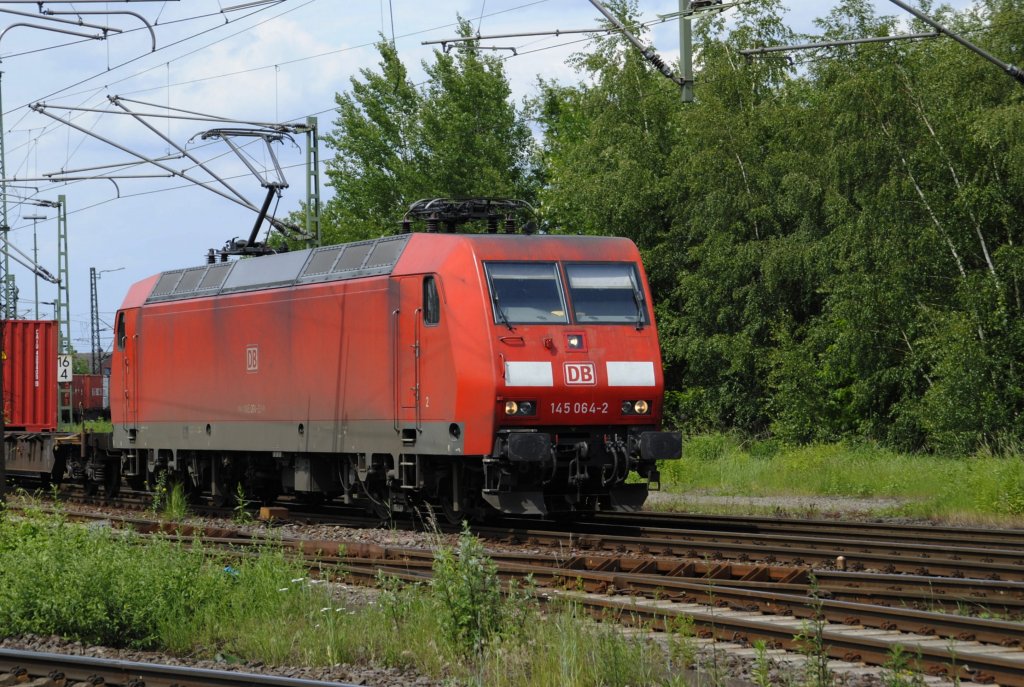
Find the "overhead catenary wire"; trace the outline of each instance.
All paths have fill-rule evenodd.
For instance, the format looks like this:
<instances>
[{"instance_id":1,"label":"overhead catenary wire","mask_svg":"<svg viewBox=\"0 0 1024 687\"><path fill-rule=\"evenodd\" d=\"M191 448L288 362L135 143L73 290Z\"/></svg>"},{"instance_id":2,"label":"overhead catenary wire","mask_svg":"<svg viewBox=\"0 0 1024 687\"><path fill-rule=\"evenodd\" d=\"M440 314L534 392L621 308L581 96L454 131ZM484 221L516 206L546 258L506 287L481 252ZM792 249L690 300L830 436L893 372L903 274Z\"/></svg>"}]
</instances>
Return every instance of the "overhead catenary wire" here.
<instances>
[{"instance_id":1,"label":"overhead catenary wire","mask_svg":"<svg viewBox=\"0 0 1024 687\"><path fill-rule=\"evenodd\" d=\"M99 76L105 74L105 72L101 72L85 79L79 81L72 85L59 90L42 97L35 100L39 100L52 97L55 95L58 95L69 89L74 87L75 85L79 85ZM27 104L20 106L15 108L4 114L12 114L21 108L26 108L24 113L11 127L12 130L16 129L17 127L32 110L27 109ZM170 44L159 49L162 49L173 46L192 39L210 31L220 28L220 24L219 26L199 32L180 40ZM226 23L230 23L232 22L241 20L253 15L262 10L258 8L257 10L246 15L242 17L235 19L226 20ZM104 90L107 86L102 86L97 89L93 89L88 92L94 94L98 91ZM116 69L120 66L125 66L123 65L135 61L133 59L114 67L111 69ZM72 97L81 94L82 92L67 95L64 97ZM220 40L225 40L236 35L241 32L237 32L231 36L230 36ZM58 125L54 124L49 127L56 129ZM220 13L213 13L203 16L212 16ZM315 0L310 0L306 3L304 3L308 5ZM48 128L44 128L44 133L50 129ZM257 26L261 25L266 22L262 22L256 25ZM218 41L213 42L215 43L208 44L210 45L214 44ZM187 56L192 53L186 53ZM184 56L179 56L181 57L175 59L179 59ZM279 1L283 2L286 0L281 0ZM254 27L248 27L251 28L256 28Z\"/></svg>"},{"instance_id":2,"label":"overhead catenary wire","mask_svg":"<svg viewBox=\"0 0 1024 687\"><path fill-rule=\"evenodd\" d=\"M295 7L284 11L279 14L264 20L254 25L240 30L182 54L170 61L176 61L260 26L315 2L315 0L309 0ZM154 53L147 53L127 60L106 70L91 75L43 96L33 99L33 101L45 100L64 93L70 89L106 75L110 72L133 63ZM227 20L226 24L208 28L158 48L156 52L162 51L217 30L230 23L241 21L258 13L270 8L260 7L239 18ZM105 88L142 75L162 67L165 63L160 63L129 76L105 84ZM29 105L31 101L15 107L4 113L6 115ZM65 97L71 97L78 94L73 92Z\"/></svg>"},{"instance_id":3,"label":"overhead catenary wire","mask_svg":"<svg viewBox=\"0 0 1024 687\"><path fill-rule=\"evenodd\" d=\"M226 72L170 83L169 87L177 87L248 74L259 71L268 70L346 53L375 46L376 40L286 60L281 60L253 67ZM409 38L444 29L448 29L459 26L456 21L444 24L408 32L397 36L397 38ZM486 19L492 17L527 8L548 2L548 0L534 0L513 7L485 14ZM124 95L134 95L162 89L166 86L162 85L121 92ZM299 119L306 115L302 115L283 121L291 121ZM326 113L331 110L324 110L309 116ZM117 83L128 79L123 79Z\"/></svg>"},{"instance_id":4,"label":"overhead catenary wire","mask_svg":"<svg viewBox=\"0 0 1024 687\"><path fill-rule=\"evenodd\" d=\"M515 7L509 8L499 11L488 14L485 16L493 16L503 14L509 12L515 11L519 9L523 9L546 1L547 0L535 0L534 2L524 3ZM431 27L427 29L424 29L406 34L402 36L415 35L420 33L424 33L430 31L436 30L440 28L446 28L454 24L447 24L435 27ZM293 62L302 61L308 59L314 59L317 57L324 56L324 54L319 54L321 55L308 56L304 58L299 58L298 60L288 61ZM149 70L143 70L143 71L127 77L123 79L119 80L119 82L131 79L144 73ZM174 61L183 57L184 56L179 56L169 61L162 63L162 65L158 65L158 67L161 66L169 67L170 61ZM60 125L55 124L44 127L43 132L47 133L55 127ZM342 52L346 50L352 50L360 46L353 46L349 48L338 51L329 51L329 54L335 54L338 52ZM76 151L86 139L84 135L76 148ZM322 114L331 111L332 108L328 108L316 114ZM97 90L93 90L89 93L95 94ZM69 161L72 156L67 155ZM172 86L177 84L170 84L168 87ZM190 82L195 82L199 80L193 80ZM59 93L62 91L57 91L54 93ZM143 89L146 90L154 90L152 89ZM254 71L252 70L244 70L247 71ZM84 117L84 111L82 114ZM250 28L255 28L253 27L247 27ZM281 16L280 14L276 16ZM316 116L315 114L311 116ZM295 119L300 119L299 117ZM269 19L266 21L270 21ZM237 34L232 35L238 35Z\"/></svg>"},{"instance_id":5,"label":"overhead catenary wire","mask_svg":"<svg viewBox=\"0 0 1024 687\"><path fill-rule=\"evenodd\" d=\"M53 130L57 125L56 124L51 126L44 126L39 134L33 138L30 135L30 141L27 142L27 144L30 148L33 147L37 147L38 142L40 138L41 138L47 133ZM65 161L67 164L70 160L74 152L70 150L70 127L69 130L68 145L69 143L67 158ZM181 40L171 44L172 45L189 40L192 38L206 32L202 32L195 34L193 34ZM79 142L78 146L74 149L77 150L82 144L85 141L86 137L84 136ZM272 0L272 5L280 4L278 3L285 0ZM238 19L226 19L224 23L230 23L233 21L238 21ZM60 93L67 90L69 87L64 88L54 92L55 93ZM55 19L52 19L53 21L66 22L69 20ZM242 30L250 30L255 28L253 25ZM308 0L310 1L299 7L311 4L313 0ZM225 40L232 36L227 36L228 37L223 37L218 40ZM274 19L286 13L280 13L275 17L271 18ZM124 66L122 65L135 60L130 60L117 66ZM84 133L88 133L88 131L83 129L79 129ZM236 32L231 35L238 35L242 31ZM256 12L252 12L244 16L250 16ZM257 4L257 3L251 3L246 6L251 6ZM267 9L264 7L262 8L258 8L257 11L261 11L263 9ZM77 83L82 83L89 79L85 79ZM23 120L25 115L17 122L19 123ZM180 56L175 59L180 59L185 56ZM94 78L98 75L93 76L88 78ZM91 92L95 95L95 90ZM118 188L118 194L120 194L120 190ZM240 19L244 19L245 17L241 17ZM12 112L16 110L16 107ZM28 113L26 110L26 116ZM260 24L265 23L264 21ZM299 8L294 8L297 9ZM288 10L291 11L293 10ZM209 45L211 44L206 44ZM187 53L190 54L192 53ZM134 58L137 59L139 58ZM94 124L95 126L95 121ZM116 182L115 185L116 187Z\"/></svg>"},{"instance_id":6,"label":"overhead catenary wire","mask_svg":"<svg viewBox=\"0 0 1024 687\"><path fill-rule=\"evenodd\" d=\"M582 41L571 41L551 46L543 46L532 50L524 51L524 54L557 48L558 47L562 47L576 43L585 42L581 40ZM333 111L334 107L328 107L315 114L322 114ZM303 58L299 58L294 61L299 61L309 59L313 59L323 55L315 55L313 56L308 56ZM245 70L242 72L235 72L232 74L243 73L262 68L268 68L275 65L268 65L265 67L261 67L253 69ZM182 84L189 83L193 83L200 80L192 80L189 82L181 82ZM207 78L220 78L224 75L218 75L214 77L204 77ZM332 53L336 53L341 51L329 51ZM168 62L164 62L163 65L169 64ZM528 3L532 5L537 3ZM649 22L653 24L657 22ZM511 59L509 57L504 59ZM278 65L281 65L279 61ZM132 77L126 77L127 79Z\"/></svg>"},{"instance_id":7,"label":"overhead catenary wire","mask_svg":"<svg viewBox=\"0 0 1024 687\"><path fill-rule=\"evenodd\" d=\"M45 52L90 42L88 39L71 41L0 55L0 59L9 59L36 54L41 52ZM159 21L159 14L156 21L152 22L154 26L168 26L221 15L225 12L221 10L217 12L208 13L175 19L161 23ZM124 30L121 35L127 35L144 29L139 28ZM109 0L113 2L123 1L130 2L135 0ZM277 2L285 2L288 0L274 0ZM179 0L165 0L177 2Z\"/></svg>"}]
</instances>

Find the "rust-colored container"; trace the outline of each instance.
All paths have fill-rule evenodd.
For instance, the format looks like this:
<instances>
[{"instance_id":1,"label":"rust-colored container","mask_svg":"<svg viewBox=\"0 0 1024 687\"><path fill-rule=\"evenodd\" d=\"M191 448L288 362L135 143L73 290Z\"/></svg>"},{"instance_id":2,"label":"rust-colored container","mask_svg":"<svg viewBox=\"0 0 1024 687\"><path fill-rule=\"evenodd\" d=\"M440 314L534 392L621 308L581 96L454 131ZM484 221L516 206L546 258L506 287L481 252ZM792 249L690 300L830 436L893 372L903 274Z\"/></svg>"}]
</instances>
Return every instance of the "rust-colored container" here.
<instances>
[{"instance_id":1,"label":"rust-colored container","mask_svg":"<svg viewBox=\"0 0 1024 687\"><path fill-rule=\"evenodd\" d=\"M103 415L106 407L105 398L105 379L103 375L97 374L75 374L72 383L72 409L76 419L94 419Z\"/></svg>"},{"instance_id":2,"label":"rust-colored container","mask_svg":"<svg viewBox=\"0 0 1024 687\"><path fill-rule=\"evenodd\" d=\"M3 408L7 429L35 432L57 429L57 325L56 321L22 320L4 320L3 325Z\"/></svg>"}]
</instances>

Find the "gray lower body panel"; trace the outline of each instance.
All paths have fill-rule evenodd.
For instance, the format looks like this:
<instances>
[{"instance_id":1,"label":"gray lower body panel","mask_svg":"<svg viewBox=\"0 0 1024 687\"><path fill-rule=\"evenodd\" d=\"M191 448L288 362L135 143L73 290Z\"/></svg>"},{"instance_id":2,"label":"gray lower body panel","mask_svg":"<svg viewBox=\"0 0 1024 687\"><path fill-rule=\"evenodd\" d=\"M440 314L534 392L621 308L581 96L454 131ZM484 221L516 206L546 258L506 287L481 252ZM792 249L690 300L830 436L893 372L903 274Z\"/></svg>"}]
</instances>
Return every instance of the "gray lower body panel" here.
<instances>
[{"instance_id":1,"label":"gray lower body panel","mask_svg":"<svg viewBox=\"0 0 1024 687\"><path fill-rule=\"evenodd\" d=\"M458 436L453 436L450 422L423 422L419 427L400 425L397 431L392 421L361 420L357 421L270 422L178 423L141 423L133 428L119 424L114 427L113 446L123 449L240 452L280 452L285 453L362 454L385 453L395 455L406 453L459 456L463 454L463 427L459 425Z\"/></svg>"}]
</instances>

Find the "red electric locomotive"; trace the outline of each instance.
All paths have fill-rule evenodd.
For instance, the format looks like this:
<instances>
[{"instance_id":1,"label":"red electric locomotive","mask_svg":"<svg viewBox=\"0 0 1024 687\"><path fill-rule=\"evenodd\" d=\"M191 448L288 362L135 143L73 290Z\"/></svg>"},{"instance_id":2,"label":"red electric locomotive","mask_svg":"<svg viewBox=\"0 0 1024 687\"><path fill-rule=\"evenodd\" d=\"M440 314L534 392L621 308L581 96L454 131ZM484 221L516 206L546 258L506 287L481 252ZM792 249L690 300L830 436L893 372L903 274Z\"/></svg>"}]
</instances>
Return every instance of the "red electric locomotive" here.
<instances>
[{"instance_id":1,"label":"red electric locomotive","mask_svg":"<svg viewBox=\"0 0 1024 687\"><path fill-rule=\"evenodd\" d=\"M637 509L647 496L647 481L626 484L630 471L656 481L656 461L680 457L680 434L661 431L663 380L651 298L636 246L625 238L417 233L165 272L133 285L117 317L110 389L114 447L122 449L125 473L139 482L164 470L194 490L224 502L239 490L268 499L282 492L365 504L383 514L433 503L451 519L470 518L495 510L513 514Z\"/></svg>"}]
</instances>

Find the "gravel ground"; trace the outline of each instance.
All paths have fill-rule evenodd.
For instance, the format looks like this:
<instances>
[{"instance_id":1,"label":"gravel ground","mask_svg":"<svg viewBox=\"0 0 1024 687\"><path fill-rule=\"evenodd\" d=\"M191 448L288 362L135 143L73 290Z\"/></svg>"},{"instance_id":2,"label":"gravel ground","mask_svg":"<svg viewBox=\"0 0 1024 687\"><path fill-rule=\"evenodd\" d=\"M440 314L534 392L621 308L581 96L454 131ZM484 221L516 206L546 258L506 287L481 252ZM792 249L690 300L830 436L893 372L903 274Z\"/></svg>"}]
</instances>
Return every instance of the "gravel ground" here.
<instances>
[{"instance_id":1,"label":"gravel ground","mask_svg":"<svg viewBox=\"0 0 1024 687\"><path fill-rule=\"evenodd\" d=\"M336 681L378 687L397 685L433 687L446 684L407 670L348 665L321 668L270 666L255 662L241 664L218 660L201 660L188 657L87 646L55 637L23 637L0 640L0 647L85 655L136 661L271 674L308 679ZM759 667L768 671L769 685L804 685L804 660L802 656L782 651L770 651L759 660L756 650L736 644L697 639L697 668L688 675L690 686L717 685L727 687L746 687L756 684ZM457 535L403 531L390 529L359 529L330 525L281 522L270 525L257 522L240 525L192 517L192 524L214 528L230 528L255 534L271 532L287 538L354 541L401 547L434 548L440 545L454 545ZM898 503L873 500L799 497L785 498L723 497L697 494L673 495L654 493L651 500L659 504L675 498L688 505L699 504L753 506L805 512L811 510L819 517L858 517ZM834 673L836 687L880 687L887 684L880 669L834 661L829 664ZM356 607L367 604L376 596L376 590L347 585L336 585L338 595L347 606ZM108 508L104 513L112 516L145 517L137 511L114 512ZM936 687L953 684L929 676L925 684ZM530 553L530 548L503 546L494 548ZM77 511L100 510L72 504L66 510ZM665 643L664 634L653 633L651 640Z\"/></svg>"},{"instance_id":2,"label":"gravel ground","mask_svg":"<svg viewBox=\"0 0 1024 687\"><path fill-rule=\"evenodd\" d=\"M222 660L202 660L153 652L145 652L84 645L54 636L46 637L26 636L0 640L0 648L13 649L149 663L272 675L304 679L340 682L371 687L439 687L452 684L422 676L411 670L358 666L346 664L319 668L267 665L260 662L239 663ZM756 650L732 643L697 639L696 667L684 672L690 686L740 687L755 687L765 675L770 685L795 685L810 684L804 679L807 672L806 662L803 656L779 650L767 650L760 659ZM829 668L833 674L835 687L883 687L888 684L883 670L839 661L829 661ZM926 676L923 682L931 687L953 687L953 682ZM650 640L664 644L664 635L650 635ZM972 687L973 683L961 682L959 687Z\"/></svg>"},{"instance_id":3,"label":"gravel ground","mask_svg":"<svg viewBox=\"0 0 1024 687\"><path fill-rule=\"evenodd\" d=\"M717 512L724 509L731 509L738 512L765 511L775 510L782 513L806 515L811 514L823 518L844 518L865 516L876 517L879 512L907 505L911 501L892 498L871 499L821 496L777 496L765 497L716 495L697 491L682 493L650 492L647 502L651 510L686 510L699 511L701 506L713 506Z\"/></svg>"},{"instance_id":4,"label":"gravel ground","mask_svg":"<svg viewBox=\"0 0 1024 687\"><path fill-rule=\"evenodd\" d=\"M215 670L227 670L315 680L340 682L377 687L406 686L425 687L441 687L442 683L419 675L412 671L397 669L364 667L345 664L320 668L277 666L269 666L259 662L234 663L223 660L201 660L152 652L134 651L84 645L78 642L70 642L59 637L27 637L7 638L0 642L2 648L84 656L168 665L176 665Z\"/></svg>"}]
</instances>

